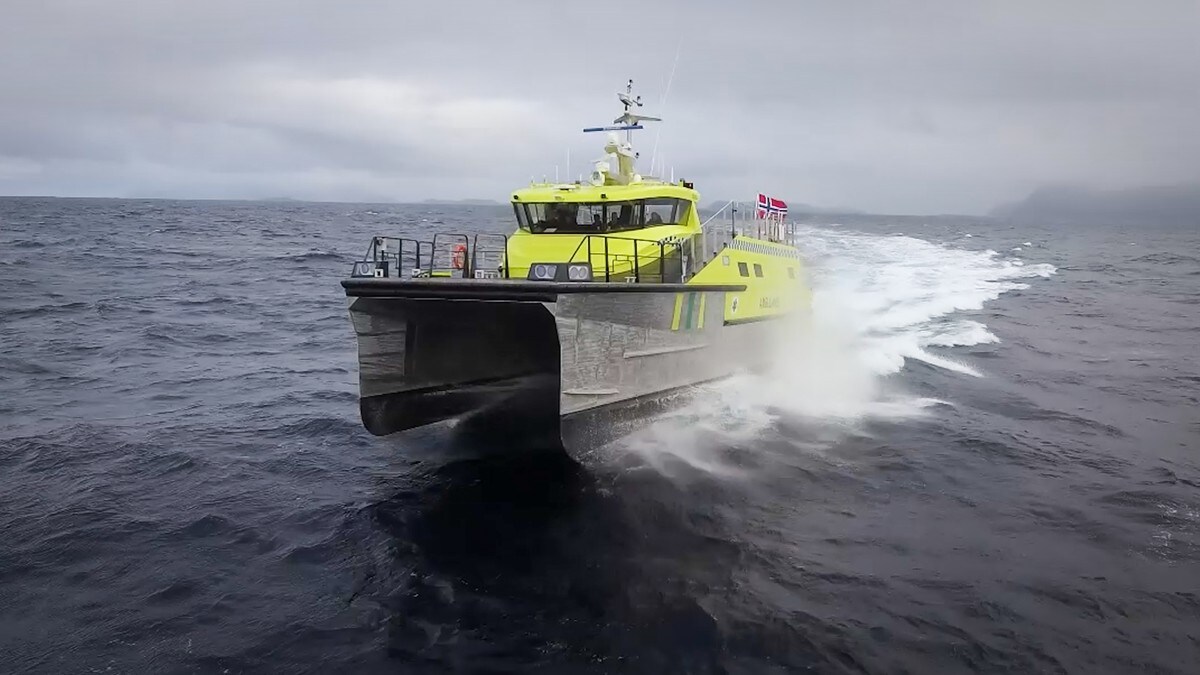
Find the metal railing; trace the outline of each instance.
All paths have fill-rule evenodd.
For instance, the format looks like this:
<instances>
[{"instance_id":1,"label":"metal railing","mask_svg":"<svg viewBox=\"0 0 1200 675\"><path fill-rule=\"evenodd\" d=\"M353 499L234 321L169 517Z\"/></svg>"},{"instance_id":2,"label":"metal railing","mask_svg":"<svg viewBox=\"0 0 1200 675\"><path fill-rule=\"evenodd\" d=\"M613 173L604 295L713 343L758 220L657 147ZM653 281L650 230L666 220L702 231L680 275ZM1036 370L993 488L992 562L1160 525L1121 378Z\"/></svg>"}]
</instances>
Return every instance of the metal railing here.
<instances>
[{"instance_id":1,"label":"metal railing","mask_svg":"<svg viewBox=\"0 0 1200 675\"><path fill-rule=\"evenodd\" d=\"M444 278L466 278L470 277L467 263L469 257L468 252L470 241L467 235L456 233L435 233L431 243L432 252L429 261L428 276Z\"/></svg>"},{"instance_id":2,"label":"metal railing","mask_svg":"<svg viewBox=\"0 0 1200 675\"><path fill-rule=\"evenodd\" d=\"M455 233L436 233L431 241L381 236L373 237L364 260L375 263L385 277L411 278L511 278L508 252L509 236L502 234L477 234L472 237ZM685 281L724 246L708 251L706 233L702 232L689 237L654 240L604 235L584 235L566 262L587 262L592 266L594 281L642 283L680 283Z\"/></svg>"},{"instance_id":3,"label":"metal railing","mask_svg":"<svg viewBox=\"0 0 1200 675\"><path fill-rule=\"evenodd\" d=\"M728 213L730 217L732 226L736 227L736 215L740 210L740 202L731 200L723 205L714 213L704 220L701 226L702 230L723 215Z\"/></svg>"},{"instance_id":4,"label":"metal railing","mask_svg":"<svg viewBox=\"0 0 1200 675\"><path fill-rule=\"evenodd\" d=\"M463 234L436 233L431 242L407 238L374 236L363 260L374 263L385 277L410 278L508 278L508 236L503 234L476 234L472 239Z\"/></svg>"},{"instance_id":5,"label":"metal railing","mask_svg":"<svg viewBox=\"0 0 1200 675\"><path fill-rule=\"evenodd\" d=\"M676 283L684 281L688 270L683 241L669 240L650 240L601 235L585 235L567 262L586 262L591 265L593 280L606 282L619 281L638 283ZM579 259L582 252L584 260Z\"/></svg>"},{"instance_id":6,"label":"metal railing","mask_svg":"<svg viewBox=\"0 0 1200 675\"><path fill-rule=\"evenodd\" d=\"M794 245L796 226L795 221L784 221L780 219L760 219L756 217L738 217L739 213L753 212L755 205L751 202L729 201L706 219L701 227L705 242L704 250L710 252L710 257L739 235L751 237L757 239ZM727 221L721 216L728 215Z\"/></svg>"},{"instance_id":7,"label":"metal railing","mask_svg":"<svg viewBox=\"0 0 1200 675\"><path fill-rule=\"evenodd\" d=\"M727 247L738 233L738 215L742 210L742 202L732 200L727 202L713 214L703 221L699 235L698 250L695 255L698 264L702 265L718 255L721 250ZM728 222L723 219L724 215L728 215Z\"/></svg>"},{"instance_id":8,"label":"metal railing","mask_svg":"<svg viewBox=\"0 0 1200 675\"><path fill-rule=\"evenodd\" d=\"M470 267L471 275L475 278L509 278L508 251L508 235L495 233L489 234L475 234L471 249Z\"/></svg>"},{"instance_id":9,"label":"metal railing","mask_svg":"<svg viewBox=\"0 0 1200 675\"><path fill-rule=\"evenodd\" d=\"M382 266L385 276L396 276L409 276L425 268L425 261L432 261L432 244L413 239L381 236L374 236L364 259Z\"/></svg>"},{"instance_id":10,"label":"metal railing","mask_svg":"<svg viewBox=\"0 0 1200 675\"><path fill-rule=\"evenodd\" d=\"M730 245L735 237L742 234L757 238L795 245L795 223L741 218L741 230L738 215L745 203L730 200L701 222L700 231L686 237L652 240L600 234L584 235L567 262L589 262L595 281L659 282L676 283L686 281ZM458 233L435 233L431 242L408 238L374 236L363 262L376 265L356 274L404 278L510 278L509 236L501 233L480 233L471 237Z\"/></svg>"}]
</instances>

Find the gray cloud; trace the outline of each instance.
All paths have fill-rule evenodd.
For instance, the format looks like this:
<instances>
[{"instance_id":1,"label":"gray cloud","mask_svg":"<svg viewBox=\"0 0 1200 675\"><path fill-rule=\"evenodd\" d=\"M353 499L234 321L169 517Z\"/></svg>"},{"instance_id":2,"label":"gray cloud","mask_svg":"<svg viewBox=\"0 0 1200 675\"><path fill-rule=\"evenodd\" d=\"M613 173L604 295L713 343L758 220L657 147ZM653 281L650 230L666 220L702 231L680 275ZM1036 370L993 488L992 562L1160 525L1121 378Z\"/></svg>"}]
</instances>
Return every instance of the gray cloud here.
<instances>
[{"instance_id":1,"label":"gray cloud","mask_svg":"<svg viewBox=\"0 0 1200 675\"><path fill-rule=\"evenodd\" d=\"M600 139L577 131L614 116L614 89L633 76L653 112L661 109L668 122L640 137L644 171L655 143L667 166L696 182L707 198L745 196L761 189L813 203L895 212L977 212L1048 182L1076 182L1104 187L1200 181L1200 2L1167 0L1145 3L1092 1L1024 2L640 2L617 7L557 2L384 2L113 0L46 0L7 7L0 28L0 193L376 199L477 196L501 198L531 177L565 175L568 148L575 174L599 154ZM661 97L678 48L679 64L665 105Z\"/></svg>"}]
</instances>

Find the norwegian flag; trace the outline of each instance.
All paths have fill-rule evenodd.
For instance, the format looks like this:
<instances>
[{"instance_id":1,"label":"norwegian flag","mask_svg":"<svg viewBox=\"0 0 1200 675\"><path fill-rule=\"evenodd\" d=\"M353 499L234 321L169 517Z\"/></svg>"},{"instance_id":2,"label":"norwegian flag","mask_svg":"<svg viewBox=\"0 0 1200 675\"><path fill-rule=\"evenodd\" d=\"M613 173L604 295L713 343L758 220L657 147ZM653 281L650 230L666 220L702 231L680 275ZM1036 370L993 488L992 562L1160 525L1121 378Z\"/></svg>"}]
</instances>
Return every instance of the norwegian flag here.
<instances>
[{"instance_id":1,"label":"norwegian flag","mask_svg":"<svg viewBox=\"0 0 1200 675\"><path fill-rule=\"evenodd\" d=\"M756 213L756 219L763 219L774 218L783 219L787 214L787 204L782 200L769 197L763 193L759 193L757 198Z\"/></svg>"}]
</instances>

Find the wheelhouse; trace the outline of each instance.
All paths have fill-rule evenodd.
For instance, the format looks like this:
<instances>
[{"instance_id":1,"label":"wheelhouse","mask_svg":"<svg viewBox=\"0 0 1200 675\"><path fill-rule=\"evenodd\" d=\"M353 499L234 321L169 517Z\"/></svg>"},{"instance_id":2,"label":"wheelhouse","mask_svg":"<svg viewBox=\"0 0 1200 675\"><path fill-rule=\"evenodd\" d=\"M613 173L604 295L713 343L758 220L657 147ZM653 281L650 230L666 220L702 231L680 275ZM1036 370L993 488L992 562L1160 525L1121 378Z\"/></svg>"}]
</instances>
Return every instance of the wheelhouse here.
<instances>
[{"instance_id":1,"label":"wheelhouse","mask_svg":"<svg viewBox=\"0 0 1200 675\"><path fill-rule=\"evenodd\" d=\"M598 234L628 231L666 225L685 225L692 203L683 198L659 197L634 200L610 200L590 202L535 202L527 203L513 202L518 227L523 231L535 234Z\"/></svg>"}]
</instances>

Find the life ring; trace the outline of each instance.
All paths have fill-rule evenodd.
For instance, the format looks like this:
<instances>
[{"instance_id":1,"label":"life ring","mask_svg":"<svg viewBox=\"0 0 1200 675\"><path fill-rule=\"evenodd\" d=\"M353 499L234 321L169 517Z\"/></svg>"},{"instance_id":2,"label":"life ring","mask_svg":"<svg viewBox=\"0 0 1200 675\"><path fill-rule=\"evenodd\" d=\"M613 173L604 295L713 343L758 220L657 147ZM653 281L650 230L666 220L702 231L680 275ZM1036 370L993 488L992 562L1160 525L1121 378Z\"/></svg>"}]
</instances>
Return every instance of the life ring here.
<instances>
[{"instance_id":1,"label":"life ring","mask_svg":"<svg viewBox=\"0 0 1200 675\"><path fill-rule=\"evenodd\" d=\"M461 270L465 266L466 253L467 247L462 242L454 245L452 252L452 266L454 269Z\"/></svg>"}]
</instances>

